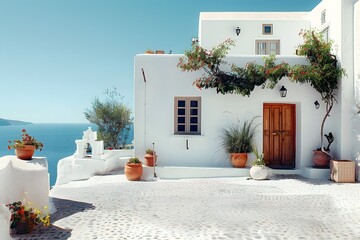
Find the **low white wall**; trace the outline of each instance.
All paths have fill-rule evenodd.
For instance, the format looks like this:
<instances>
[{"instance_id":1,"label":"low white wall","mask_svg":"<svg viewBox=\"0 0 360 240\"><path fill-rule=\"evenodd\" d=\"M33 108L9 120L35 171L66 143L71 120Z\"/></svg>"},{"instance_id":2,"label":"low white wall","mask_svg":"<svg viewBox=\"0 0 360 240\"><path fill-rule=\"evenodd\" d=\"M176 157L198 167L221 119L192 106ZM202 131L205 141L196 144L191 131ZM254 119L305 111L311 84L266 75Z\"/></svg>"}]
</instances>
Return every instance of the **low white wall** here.
<instances>
[{"instance_id":1,"label":"low white wall","mask_svg":"<svg viewBox=\"0 0 360 240\"><path fill-rule=\"evenodd\" d=\"M130 149L128 150L104 150L104 154L100 157L100 159L98 155L95 159L89 158L78 158L71 156L64 158L58 161L57 170L57 174L56 185L66 184L71 181L78 180L83 180L88 179L97 174L106 174L116 169L123 167L128 158L134 156L134 150Z\"/></svg>"},{"instance_id":2,"label":"low white wall","mask_svg":"<svg viewBox=\"0 0 360 240\"><path fill-rule=\"evenodd\" d=\"M29 202L32 202L32 206L41 209L45 206L49 207L50 212L49 199L49 184L48 167L46 158L34 158L30 161L20 160L14 156L6 156L0 158L0 203L8 204L17 201L23 201L24 199Z\"/></svg>"},{"instance_id":3,"label":"low white wall","mask_svg":"<svg viewBox=\"0 0 360 240\"><path fill-rule=\"evenodd\" d=\"M136 55L135 61L135 156L142 158L147 148L152 148L153 142L158 155L158 166L165 166L222 167L228 165L228 158L219 144L219 137L221 129L230 118L238 118L242 121L255 116L262 116L258 121L262 122L263 103L295 103L297 116L296 123L296 167L312 166L312 150L320 146L320 125L325 112L325 107L319 94L308 84L301 85L289 82L285 77L274 89L262 89L258 87L252 92L250 98L234 94L223 95L217 94L214 89L200 90L191 84L195 79L203 74L199 72L183 72L177 68L178 59L184 55L168 55ZM202 134L198 136L192 136L174 135L174 96L202 96L202 126ZM253 61L260 63L263 61L261 56L234 56L226 58L228 64L234 63L240 66ZM291 56L279 56L279 61L285 61L291 64L300 63L306 63L306 58ZM259 150L262 151L262 127L259 127L256 139ZM335 117L331 116L325 127L325 132L334 131L332 125ZM283 84L288 90L287 98L281 98L278 91ZM321 103L320 109L316 110L314 106L315 99ZM332 147L336 154L338 141L336 140ZM145 85L142 74L142 68L145 73L147 81ZM189 150L186 149L186 139L189 143ZM230 68L226 64L223 69Z\"/></svg>"}]
</instances>

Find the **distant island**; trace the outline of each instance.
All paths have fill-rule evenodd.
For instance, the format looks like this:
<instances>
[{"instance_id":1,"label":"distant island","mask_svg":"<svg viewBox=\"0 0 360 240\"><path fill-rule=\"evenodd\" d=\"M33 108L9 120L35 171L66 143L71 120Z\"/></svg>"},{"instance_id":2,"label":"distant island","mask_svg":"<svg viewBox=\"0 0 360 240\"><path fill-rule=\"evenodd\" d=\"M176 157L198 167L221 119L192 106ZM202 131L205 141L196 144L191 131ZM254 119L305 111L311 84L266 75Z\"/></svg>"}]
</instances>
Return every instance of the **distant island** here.
<instances>
[{"instance_id":1,"label":"distant island","mask_svg":"<svg viewBox=\"0 0 360 240\"><path fill-rule=\"evenodd\" d=\"M31 122L27 122L15 120L12 120L0 118L0 126L18 125L25 125L32 124Z\"/></svg>"}]
</instances>

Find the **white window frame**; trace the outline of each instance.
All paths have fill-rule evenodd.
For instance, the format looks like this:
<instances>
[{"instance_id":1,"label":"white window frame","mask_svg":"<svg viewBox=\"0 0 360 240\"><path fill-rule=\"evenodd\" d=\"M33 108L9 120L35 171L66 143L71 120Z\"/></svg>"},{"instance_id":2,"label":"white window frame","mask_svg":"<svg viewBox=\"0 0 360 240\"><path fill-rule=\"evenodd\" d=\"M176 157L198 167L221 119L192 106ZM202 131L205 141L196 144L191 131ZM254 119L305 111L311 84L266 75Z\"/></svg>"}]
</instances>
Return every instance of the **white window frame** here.
<instances>
[{"instance_id":1,"label":"white window frame","mask_svg":"<svg viewBox=\"0 0 360 240\"><path fill-rule=\"evenodd\" d=\"M269 55L271 54L270 49L270 45L271 43L275 43L277 47L276 50L276 55L280 55L280 40L271 40L267 39L265 40L256 40L255 43L255 54L258 55ZM260 50L259 46L260 42L261 44L265 44L265 52L260 54Z\"/></svg>"},{"instance_id":2,"label":"white window frame","mask_svg":"<svg viewBox=\"0 0 360 240\"><path fill-rule=\"evenodd\" d=\"M325 29L321 31L323 38L327 43L329 40L329 27L326 27Z\"/></svg>"},{"instance_id":3,"label":"white window frame","mask_svg":"<svg viewBox=\"0 0 360 240\"><path fill-rule=\"evenodd\" d=\"M174 134L177 135L201 135L201 97L175 97L174 100ZM178 113L178 109L185 109L185 115L179 115ZM179 101L185 101L185 107L179 107L178 104ZM178 126L181 125L185 126L185 131L178 131ZM191 107L191 101L197 101L197 107ZM180 116L181 117L185 117L185 122L183 123L178 121ZM197 115L191 115L191 110L193 110L196 109L197 111ZM197 118L197 123L191 123L191 118ZM197 126L197 131L191 131L191 126Z\"/></svg>"}]
</instances>

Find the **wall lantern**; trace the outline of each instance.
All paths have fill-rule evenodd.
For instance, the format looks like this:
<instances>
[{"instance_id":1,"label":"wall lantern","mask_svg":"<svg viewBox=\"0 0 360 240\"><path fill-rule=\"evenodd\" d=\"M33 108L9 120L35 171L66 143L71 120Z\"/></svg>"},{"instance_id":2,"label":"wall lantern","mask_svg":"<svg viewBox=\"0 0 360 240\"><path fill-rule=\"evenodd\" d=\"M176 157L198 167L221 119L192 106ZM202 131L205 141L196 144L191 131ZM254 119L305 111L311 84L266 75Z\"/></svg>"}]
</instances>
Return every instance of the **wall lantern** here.
<instances>
[{"instance_id":1,"label":"wall lantern","mask_svg":"<svg viewBox=\"0 0 360 240\"><path fill-rule=\"evenodd\" d=\"M316 100L314 103L316 109L319 109L320 105L320 103Z\"/></svg>"},{"instance_id":2,"label":"wall lantern","mask_svg":"<svg viewBox=\"0 0 360 240\"><path fill-rule=\"evenodd\" d=\"M287 93L287 90L283 85L280 90L279 90L281 98L282 97L286 97Z\"/></svg>"},{"instance_id":3,"label":"wall lantern","mask_svg":"<svg viewBox=\"0 0 360 240\"><path fill-rule=\"evenodd\" d=\"M237 36L239 36L241 31L242 30L238 27L237 26L236 31Z\"/></svg>"},{"instance_id":4,"label":"wall lantern","mask_svg":"<svg viewBox=\"0 0 360 240\"><path fill-rule=\"evenodd\" d=\"M197 37L193 37L192 40L192 45L199 43L198 42L198 38Z\"/></svg>"}]
</instances>

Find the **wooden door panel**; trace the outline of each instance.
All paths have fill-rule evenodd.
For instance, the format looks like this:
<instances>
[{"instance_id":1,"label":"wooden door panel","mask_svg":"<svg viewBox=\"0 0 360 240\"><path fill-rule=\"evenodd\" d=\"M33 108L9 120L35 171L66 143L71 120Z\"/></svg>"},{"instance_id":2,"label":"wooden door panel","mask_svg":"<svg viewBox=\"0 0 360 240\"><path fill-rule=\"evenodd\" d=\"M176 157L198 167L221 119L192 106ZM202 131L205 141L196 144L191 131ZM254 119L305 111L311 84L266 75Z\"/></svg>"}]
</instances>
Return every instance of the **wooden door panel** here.
<instances>
[{"instance_id":1,"label":"wooden door panel","mask_svg":"<svg viewBox=\"0 0 360 240\"><path fill-rule=\"evenodd\" d=\"M269 163L269 155L268 155L270 151L270 107L266 106L264 106L263 111L263 150L265 157L264 159L266 164L268 165ZM266 156L265 154L266 152Z\"/></svg>"},{"instance_id":2,"label":"wooden door panel","mask_svg":"<svg viewBox=\"0 0 360 240\"><path fill-rule=\"evenodd\" d=\"M264 104L263 112L264 116L263 127L263 149L265 161L268 166L279 167L286 167L291 168L295 166L295 104Z\"/></svg>"}]
</instances>

